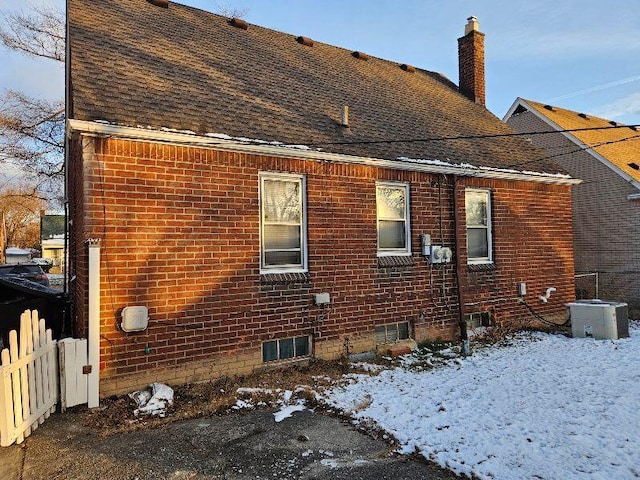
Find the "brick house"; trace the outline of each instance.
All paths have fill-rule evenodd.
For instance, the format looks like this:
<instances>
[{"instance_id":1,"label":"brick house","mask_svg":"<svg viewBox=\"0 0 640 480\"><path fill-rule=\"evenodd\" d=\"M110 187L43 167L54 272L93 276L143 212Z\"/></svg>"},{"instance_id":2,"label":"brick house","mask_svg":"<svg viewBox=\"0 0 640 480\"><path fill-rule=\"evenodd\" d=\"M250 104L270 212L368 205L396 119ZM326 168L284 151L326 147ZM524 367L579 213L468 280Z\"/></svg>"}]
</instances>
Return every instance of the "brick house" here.
<instances>
[{"instance_id":1,"label":"brick house","mask_svg":"<svg viewBox=\"0 0 640 480\"><path fill-rule=\"evenodd\" d=\"M576 182L551 160L530 163L543 155L485 109L483 35L472 18L459 42L462 85L458 87L443 75L249 24L171 2L138 0L68 1L68 193L71 221L70 287L77 335L85 335L90 312L88 251L99 246L100 394L128 391L151 381L178 383L249 371L263 366L374 350L376 345L410 337L416 340L460 338L469 323L513 321L530 315L518 295L518 285L526 282L527 300L542 315L564 315L565 303L574 299L570 188ZM121 326L124 307L146 307L149 321L141 331L125 332ZM536 300L549 286L557 289L546 304Z\"/></svg>"},{"instance_id":2,"label":"brick house","mask_svg":"<svg viewBox=\"0 0 640 480\"><path fill-rule=\"evenodd\" d=\"M640 213L640 133L636 127L630 127L608 120L553 106L518 98L503 119L517 132L553 131L555 133L543 135L531 135L530 142L542 149L574 177L584 182L573 189L573 230L577 296L594 298L596 294L596 272L598 290L597 297L628 302L631 318L637 318L640 313Z\"/></svg>"}]
</instances>

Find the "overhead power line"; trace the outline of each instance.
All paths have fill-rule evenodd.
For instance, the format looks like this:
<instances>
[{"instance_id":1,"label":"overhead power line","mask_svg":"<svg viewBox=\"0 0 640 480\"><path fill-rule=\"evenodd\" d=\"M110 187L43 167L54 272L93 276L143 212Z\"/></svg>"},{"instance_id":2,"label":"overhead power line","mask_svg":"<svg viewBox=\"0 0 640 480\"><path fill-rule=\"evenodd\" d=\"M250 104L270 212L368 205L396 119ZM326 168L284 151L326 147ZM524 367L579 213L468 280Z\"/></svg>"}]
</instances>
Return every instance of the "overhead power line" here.
<instances>
[{"instance_id":1,"label":"overhead power line","mask_svg":"<svg viewBox=\"0 0 640 480\"><path fill-rule=\"evenodd\" d=\"M591 150L602 146L614 144L619 143L630 140L636 138L640 138L640 135L635 135L627 137L621 139L604 142L592 145L587 145L559 153L549 155L539 158L525 161L510 165L506 168L514 168L523 166L531 163L535 163L554 158L572 154L587 150Z\"/></svg>"},{"instance_id":2,"label":"overhead power line","mask_svg":"<svg viewBox=\"0 0 640 480\"><path fill-rule=\"evenodd\" d=\"M520 133L515 132L511 133L466 135L443 137L398 139L349 141L331 142L320 142L309 144L311 146L341 145L387 144L400 143L413 143L443 141L486 139L509 137L516 137L542 135L558 133L568 133L585 131L608 130L627 128L635 130L640 128L640 123L633 125L618 125L557 130L539 131L524 132ZM636 137L640 137L640 134Z\"/></svg>"}]
</instances>

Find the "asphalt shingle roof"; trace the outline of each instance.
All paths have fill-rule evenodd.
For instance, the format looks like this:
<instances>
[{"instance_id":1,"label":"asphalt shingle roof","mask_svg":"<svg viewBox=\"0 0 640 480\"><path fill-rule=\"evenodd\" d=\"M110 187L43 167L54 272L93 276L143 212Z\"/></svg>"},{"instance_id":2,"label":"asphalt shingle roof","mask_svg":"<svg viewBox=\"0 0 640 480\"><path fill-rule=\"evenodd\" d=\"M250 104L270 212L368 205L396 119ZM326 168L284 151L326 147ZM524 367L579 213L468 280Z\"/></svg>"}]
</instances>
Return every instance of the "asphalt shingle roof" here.
<instances>
[{"instance_id":1,"label":"asphalt shingle roof","mask_svg":"<svg viewBox=\"0 0 640 480\"><path fill-rule=\"evenodd\" d=\"M513 133L511 129L483 107L472 102L458 92L457 86L440 74L416 68L412 74L400 68L399 63L371 57L366 61L355 58L351 51L317 42L311 47L297 43L296 36L252 25L245 30L230 25L228 18L171 2L168 9L155 6L145 0L70 0L68 4L72 99L70 118L81 120L102 120L123 125L190 130L202 135L212 133L294 144L316 145L326 151L393 160L402 157L444 160L481 166L551 173L563 172L559 166L519 137L421 142L334 144L338 142L355 142ZM350 129L339 126L343 105L350 107ZM454 37L442 42L456 42Z\"/></svg>"},{"instance_id":2,"label":"asphalt shingle roof","mask_svg":"<svg viewBox=\"0 0 640 480\"><path fill-rule=\"evenodd\" d=\"M619 126L624 128L609 128L605 130L596 130L574 131L570 132L573 136L630 176L635 180L640 182L640 129L631 128L609 120L553 106L552 109L546 108L544 104L528 100L523 100L533 109L563 129L568 130L591 128ZM637 168L630 166L634 164Z\"/></svg>"}]
</instances>

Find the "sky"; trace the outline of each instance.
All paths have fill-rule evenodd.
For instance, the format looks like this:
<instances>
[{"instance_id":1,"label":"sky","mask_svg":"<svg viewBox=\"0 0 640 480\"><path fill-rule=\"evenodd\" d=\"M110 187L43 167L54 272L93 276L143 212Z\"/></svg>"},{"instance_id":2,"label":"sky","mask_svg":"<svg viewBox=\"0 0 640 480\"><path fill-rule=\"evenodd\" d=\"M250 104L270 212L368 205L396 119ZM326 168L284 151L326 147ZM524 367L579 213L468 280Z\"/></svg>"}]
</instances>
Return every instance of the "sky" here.
<instances>
[{"instance_id":1,"label":"sky","mask_svg":"<svg viewBox=\"0 0 640 480\"><path fill-rule=\"evenodd\" d=\"M457 39L463 35L467 17L475 15L485 36L487 108L502 119L517 96L629 124L640 124L640 0L540 0L533 2L526 0L355 0L348 1L326 0L180 0L183 4L218 13L225 9L242 11L247 22L296 35L304 35L317 41L364 52L374 56L441 73L458 84ZM42 60L30 60L15 53L0 50L0 89L18 89L33 95L56 99L64 93L64 72L61 66ZM64 0L0 0L0 10L5 13L17 10L31 3L64 6Z\"/></svg>"}]
</instances>

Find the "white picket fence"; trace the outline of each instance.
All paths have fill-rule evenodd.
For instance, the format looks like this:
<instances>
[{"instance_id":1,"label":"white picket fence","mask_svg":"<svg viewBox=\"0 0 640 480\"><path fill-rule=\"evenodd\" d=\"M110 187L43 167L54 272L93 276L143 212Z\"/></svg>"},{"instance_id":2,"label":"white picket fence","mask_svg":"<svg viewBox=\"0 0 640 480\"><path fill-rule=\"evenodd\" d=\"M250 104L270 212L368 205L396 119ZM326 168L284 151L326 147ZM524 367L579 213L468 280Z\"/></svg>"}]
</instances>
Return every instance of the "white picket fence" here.
<instances>
[{"instance_id":1,"label":"white picket fence","mask_svg":"<svg viewBox=\"0 0 640 480\"><path fill-rule=\"evenodd\" d=\"M0 355L1 362L0 371L0 446L9 446L15 442L20 443L47 418L55 411L58 396L56 343L52 338L52 331L45 329L45 320L38 318L38 312L26 310L20 318L20 342L15 330L10 332L8 349L3 349Z\"/></svg>"},{"instance_id":2,"label":"white picket fence","mask_svg":"<svg viewBox=\"0 0 640 480\"><path fill-rule=\"evenodd\" d=\"M59 340L58 344L60 373L60 395L61 411L64 413L68 408L88 402L88 376L84 369L88 362L88 356L87 339L80 339L67 338Z\"/></svg>"}]
</instances>

